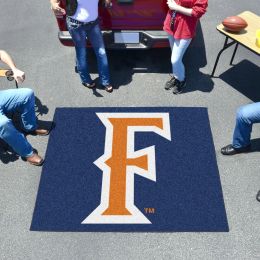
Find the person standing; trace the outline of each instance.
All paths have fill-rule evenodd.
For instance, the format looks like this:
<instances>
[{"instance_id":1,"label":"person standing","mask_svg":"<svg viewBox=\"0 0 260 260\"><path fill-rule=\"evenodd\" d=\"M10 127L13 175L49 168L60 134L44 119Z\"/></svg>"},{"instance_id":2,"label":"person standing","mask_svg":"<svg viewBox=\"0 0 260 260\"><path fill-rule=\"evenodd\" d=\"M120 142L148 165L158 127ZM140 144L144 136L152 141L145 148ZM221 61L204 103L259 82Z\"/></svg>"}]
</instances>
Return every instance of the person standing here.
<instances>
[{"instance_id":1,"label":"person standing","mask_svg":"<svg viewBox=\"0 0 260 260\"><path fill-rule=\"evenodd\" d=\"M105 48L102 34L100 29L98 15L98 4L99 0L66 0L66 10L60 7L60 3L59 0L50 0L52 10L54 11L55 15L66 15L66 20L68 29L73 41L75 46L76 56L76 64L77 70L80 76L82 84L86 87L92 89L96 87L94 82L91 78L88 67L86 41L89 40L94 50L97 60L100 83L104 87L107 92L112 92L113 88L110 82L110 78L109 67ZM110 4L112 0L104 0L106 5Z\"/></svg>"},{"instance_id":2,"label":"person standing","mask_svg":"<svg viewBox=\"0 0 260 260\"><path fill-rule=\"evenodd\" d=\"M165 19L163 28L168 34L170 46L172 51L171 55L172 71L173 76L170 80L166 82L165 87L166 90L172 90L174 94L178 94L182 92L184 87L186 83L185 73L185 69L184 65L182 61L184 55L192 39L195 35L196 30L196 26L200 18L206 11L208 4L208 0L168 0L167 3L169 10L167 14Z\"/></svg>"},{"instance_id":3,"label":"person standing","mask_svg":"<svg viewBox=\"0 0 260 260\"><path fill-rule=\"evenodd\" d=\"M26 134L37 135L48 135L50 130L38 128L36 119L35 110L35 101L34 94L32 90L27 88L21 88L17 89L0 90L0 138L6 142L10 147L26 161L33 165L40 166L43 164L44 160L32 147L22 132L18 131L13 124L12 120L9 115L14 113L18 113L21 119L21 123L24 131ZM14 63L12 59L6 51L0 49L0 60L9 66L12 70L14 79L19 83L23 82L25 78L25 73L17 68Z\"/></svg>"}]
</instances>

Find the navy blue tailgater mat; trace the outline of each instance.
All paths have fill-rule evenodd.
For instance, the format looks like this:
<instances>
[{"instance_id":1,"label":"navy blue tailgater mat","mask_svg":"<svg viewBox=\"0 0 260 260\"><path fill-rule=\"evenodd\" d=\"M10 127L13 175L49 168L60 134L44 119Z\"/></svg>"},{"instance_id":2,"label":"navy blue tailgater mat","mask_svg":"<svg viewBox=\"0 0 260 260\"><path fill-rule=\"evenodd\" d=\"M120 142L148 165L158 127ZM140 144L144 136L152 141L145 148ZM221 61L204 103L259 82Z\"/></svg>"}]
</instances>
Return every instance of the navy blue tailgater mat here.
<instances>
[{"instance_id":1,"label":"navy blue tailgater mat","mask_svg":"<svg viewBox=\"0 0 260 260\"><path fill-rule=\"evenodd\" d=\"M43 168L34 212L31 227L31 231L72 231L95 232L225 232L229 231L216 159L208 115L206 108L191 108L151 107L149 108L57 108L54 117L57 126L51 133L46 153L46 160Z\"/></svg>"}]
</instances>

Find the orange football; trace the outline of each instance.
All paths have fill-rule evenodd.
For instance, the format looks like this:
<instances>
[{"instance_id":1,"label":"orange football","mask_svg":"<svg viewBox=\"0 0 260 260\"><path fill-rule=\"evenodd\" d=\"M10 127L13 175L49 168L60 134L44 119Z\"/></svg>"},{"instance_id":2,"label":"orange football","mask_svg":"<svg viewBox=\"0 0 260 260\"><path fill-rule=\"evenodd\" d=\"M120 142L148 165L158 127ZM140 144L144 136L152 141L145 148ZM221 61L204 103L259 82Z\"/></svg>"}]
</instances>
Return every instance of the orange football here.
<instances>
[{"instance_id":1,"label":"orange football","mask_svg":"<svg viewBox=\"0 0 260 260\"><path fill-rule=\"evenodd\" d=\"M247 22L242 18L238 16L232 16L225 18L222 22L222 23L226 30L233 32L240 32L240 31L248 26Z\"/></svg>"}]
</instances>

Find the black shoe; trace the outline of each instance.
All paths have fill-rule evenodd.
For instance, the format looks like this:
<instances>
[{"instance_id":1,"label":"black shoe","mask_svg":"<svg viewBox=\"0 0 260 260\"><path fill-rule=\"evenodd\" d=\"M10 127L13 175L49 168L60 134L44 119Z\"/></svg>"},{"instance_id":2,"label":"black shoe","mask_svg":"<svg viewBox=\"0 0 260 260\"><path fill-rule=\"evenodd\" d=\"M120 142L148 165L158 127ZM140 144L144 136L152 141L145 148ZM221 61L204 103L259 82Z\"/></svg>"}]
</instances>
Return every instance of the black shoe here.
<instances>
[{"instance_id":1,"label":"black shoe","mask_svg":"<svg viewBox=\"0 0 260 260\"><path fill-rule=\"evenodd\" d=\"M167 90L169 90L174 87L174 86L176 79L173 75L172 78L168 81L166 83L164 88Z\"/></svg>"},{"instance_id":2,"label":"black shoe","mask_svg":"<svg viewBox=\"0 0 260 260\"><path fill-rule=\"evenodd\" d=\"M256 196L257 201L259 201L260 203L260 190L259 190Z\"/></svg>"},{"instance_id":3,"label":"black shoe","mask_svg":"<svg viewBox=\"0 0 260 260\"><path fill-rule=\"evenodd\" d=\"M182 81L180 81L177 79L176 78L175 83L173 89L173 94L178 94L182 92L184 87L185 87L186 83L186 80Z\"/></svg>"},{"instance_id":4,"label":"black shoe","mask_svg":"<svg viewBox=\"0 0 260 260\"><path fill-rule=\"evenodd\" d=\"M90 83L82 83L82 85L90 89L94 89L96 86L95 82L93 81Z\"/></svg>"},{"instance_id":5,"label":"black shoe","mask_svg":"<svg viewBox=\"0 0 260 260\"><path fill-rule=\"evenodd\" d=\"M234 155L240 153L249 152L251 148L251 145L250 145L243 147L239 148L235 148L230 144L226 146L221 149L221 153L224 155Z\"/></svg>"}]
</instances>

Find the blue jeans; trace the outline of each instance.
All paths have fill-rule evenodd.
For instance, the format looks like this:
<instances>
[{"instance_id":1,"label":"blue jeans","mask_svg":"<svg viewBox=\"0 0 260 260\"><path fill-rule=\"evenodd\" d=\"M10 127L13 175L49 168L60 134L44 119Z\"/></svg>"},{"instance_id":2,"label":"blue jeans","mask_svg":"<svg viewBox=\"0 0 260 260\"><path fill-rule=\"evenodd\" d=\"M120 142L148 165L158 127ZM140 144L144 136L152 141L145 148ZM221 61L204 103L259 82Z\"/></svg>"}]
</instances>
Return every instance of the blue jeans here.
<instances>
[{"instance_id":1,"label":"blue jeans","mask_svg":"<svg viewBox=\"0 0 260 260\"><path fill-rule=\"evenodd\" d=\"M240 107L237 111L236 120L236 124L233 136L233 140L232 144L234 148L239 148L247 146L250 144L250 138L252 130L252 125L255 123L260 123L260 102L259 102Z\"/></svg>"},{"instance_id":2,"label":"blue jeans","mask_svg":"<svg viewBox=\"0 0 260 260\"><path fill-rule=\"evenodd\" d=\"M168 35L170 45L172 52L171 56L172 72L174 77L180 81L186 80L185 79L185 69L184 65L182 61L184 55L192 39L175 39L172 35Z\"/></svg>"},{"instance_id":3,"label":"blue jeans","mask_svg":"<svg viewBox=\"0 0 260 260\"><path fill-rule=\"evenodd\" d=\"M110 84L110 79L108 62L105 48L102 34L99 26L98 21L93 24L79 24L71 22L69 17L67 17L67 26L70 34L74 43L76 52L76 63L77 67L82 83L92 83L92 80L90 76L88 67L87 58L87 52L86 43L88 38L94 50L95 54L97 58L98 70L100 78L100 83L105 86Z\"/></svg>"},{"instance_id":4,"label":"blue jeans","mask_svg":"<svg viewBox=\"0 0 260 260\"><path fill-rule=\"evenodd\" d=\"M27 157L33 155L33 149L23 134L17 130L13 124L11 119L9 118L10 114L16 113L20 114L22 126L25 131L34 131L37 127L35 112L35 99L33 91L30 89L22 88L20 89L13 89L0 91L0 138L4 140L16 153L23 157Z\"/></svg>"}]
</instances>

